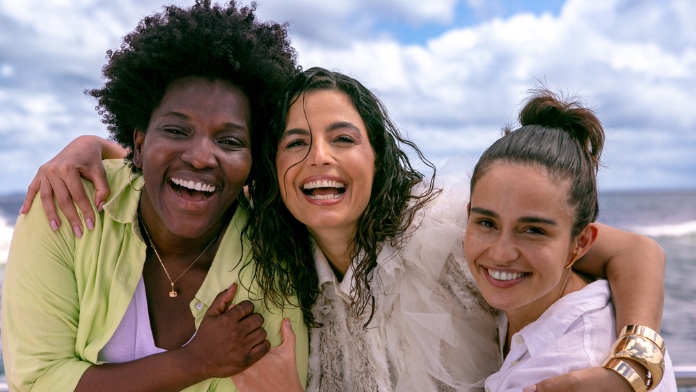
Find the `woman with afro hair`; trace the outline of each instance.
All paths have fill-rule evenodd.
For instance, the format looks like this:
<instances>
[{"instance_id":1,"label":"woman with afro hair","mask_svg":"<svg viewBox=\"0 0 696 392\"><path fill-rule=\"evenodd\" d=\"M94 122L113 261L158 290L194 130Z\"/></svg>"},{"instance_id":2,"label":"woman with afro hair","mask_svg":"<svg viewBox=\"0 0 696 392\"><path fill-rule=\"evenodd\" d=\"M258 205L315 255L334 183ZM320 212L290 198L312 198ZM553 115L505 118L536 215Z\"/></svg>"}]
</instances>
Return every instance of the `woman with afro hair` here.
<instances>
[{"instance_id":1,"label":"woman with afro hair","mask_svg":"<svg viewBox=\"0 0 696 392\"><path fill-rule=\"evenodd\" d=\"M289 344L295 343L297 370L303 381L307 373L307 331L300 308L266 306L254 281L249 248L240 238L248 215L243 189L253 178L252 156L260 134L266 130L277 97L298 70L284 25L256 21L253 7L221 6L202 0L186 10L172 5L161 13L145 17L116 50L108 52L108 61L103 70L105 86L87 92L98 100L97 108L114 141L130 151L126 159L105 161L105 174L113 194L109 197L81 200L80 206L88 205L91 215L84 215L84 224L91 230L82 233L82 223L60 226L37 208L18 218L5 274L2 307L3 352L9 387L14 391L49 391L237 390L230 378L247 368L284 340ZM289 328L298 333L296 341Z\"/></svg>"}]
</instances>

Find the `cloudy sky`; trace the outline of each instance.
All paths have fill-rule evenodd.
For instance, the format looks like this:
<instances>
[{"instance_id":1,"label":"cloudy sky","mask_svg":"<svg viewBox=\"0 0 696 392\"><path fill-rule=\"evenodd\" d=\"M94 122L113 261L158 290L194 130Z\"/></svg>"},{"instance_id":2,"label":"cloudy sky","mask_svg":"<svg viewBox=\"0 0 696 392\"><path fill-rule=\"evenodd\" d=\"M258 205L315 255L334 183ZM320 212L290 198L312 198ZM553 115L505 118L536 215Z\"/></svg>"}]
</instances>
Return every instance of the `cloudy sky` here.
<instances>
[{"instance_id":1,"label":"cloudy sky","mask_svg":"<svg viewBox=\"0 0 696 392\"><path fill-rule=\"evenodd\" d=\"M261 18L289 22L292 40L304 68L316 65L338 70L360 79L385 102L398 126L439 166L455 155L468 172L483 149L499 137L501 126L513 122L528 89L541 79L550 87L581 95L603 120L608 134L600 185L602 190L696 188L696 22L696 2L688 0L541 0L535 1L513 0L259 0L258 14ZM82 91L101 85L100 73L107 49L117 47L122 37L134 28L141 17L161 10L161 0L0 0L0 194L24 191L36 169L79 134L107 135L91 100ZM190 5L193 0L174 0L175 4Z\"/></svg>"}]
</instances>

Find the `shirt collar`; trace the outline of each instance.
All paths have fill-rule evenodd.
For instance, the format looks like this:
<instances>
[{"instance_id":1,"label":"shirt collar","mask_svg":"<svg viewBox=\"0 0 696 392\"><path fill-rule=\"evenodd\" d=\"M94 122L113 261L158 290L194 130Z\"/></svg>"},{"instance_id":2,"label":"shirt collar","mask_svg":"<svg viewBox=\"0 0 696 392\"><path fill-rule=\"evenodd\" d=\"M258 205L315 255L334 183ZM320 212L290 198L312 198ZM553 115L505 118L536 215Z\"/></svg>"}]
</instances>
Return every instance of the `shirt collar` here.
<instances>
[{"instance_id":1,"label":"shirt collar","mask_svg":"<svg viewBox=\"0 0 696 392\"><path fill-rule=\"evenodd\" d=\"M104 204L104 211L114 220L120 223L132 223L136 228L137 215L140 198L141 190L144 185L144 180L141 174L132 174L129 166L124 164L122 160L113 159L103 161L108 177L109 183L112 189L112 195ZM110 170L111 166L116 169Z\"/></svg>"},{"instance_id":2,"label":"shirt collar","mask_svg":"<svg viewBox=\"0 0 696 392\"><path fill-rule=\"evenodd\" d=\"M345 301L350 303L352 300L351 295L355 288L355 281L354 277L353 264L350 265L342 281L339 282L326 257L313 239L312 240L314 248L314 255L315 267L317 271L319 280L319 287L321 288L325 285L334 287L334 293Z\"/></svg>"},{"instance_id":3,"label":"shirt collar","mask_svg":"<svg viewBox=\"0 0 696 392\"><path fill-rule=\"evenodd\" d=\"M240 277L241 269L249 263L250 259L249 247L244 247L242 242L241 231L245 224L248 218L249 212L238 205L234 215L226 229L211 266L201 287L195 297L209 307L220 292L228 288L232 283L240 281ZM241 298L247 295L245 290L242 294L243 287L239 287L239 291L236 296L236 303L248 298ZM248 267L244 269L247 274L253 269ZM251 297L251 293L247 294Z\"/></svg>"},{"instance_id":4,"label":"shirt collar","mask_svg":"<svg viewBox=\"0 0 696 392\"><path fill-rule=\"evenodd\" d=\"M559 338L584 314L605 307L611 298L607 280L598 280L577 291L564 296L549 307L535 322L531 323L518 332L523 338L530 355L534 356L548 345Z\"/></svg>"}]
</instances>

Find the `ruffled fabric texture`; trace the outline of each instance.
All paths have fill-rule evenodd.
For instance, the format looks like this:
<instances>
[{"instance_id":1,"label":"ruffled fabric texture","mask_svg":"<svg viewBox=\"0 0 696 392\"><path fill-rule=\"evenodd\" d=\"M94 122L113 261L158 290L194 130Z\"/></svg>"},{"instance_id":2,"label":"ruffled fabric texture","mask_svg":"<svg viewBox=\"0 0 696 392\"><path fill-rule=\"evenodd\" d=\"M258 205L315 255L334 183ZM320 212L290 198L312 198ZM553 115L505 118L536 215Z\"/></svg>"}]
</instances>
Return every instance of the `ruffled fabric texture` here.
<instances>
[{"instance_id":1,"label":"ruffled fabric texture","mask_svg":"<svg viewBox=\"0 0 696 392\"><path fill-rule=\"evenodd\" d=\"M372 287L376 308L372 321L365 327L368 314L355 318L348 310L349 302L338 293L334 282L323 282L322 293L313 310L318 322L325 326L311 330L310 351L310 373L308 391L465 391L480 390L486 377L500 368L500 359L497 353L495 311L484 302L470 273L463 254L462 239L466 222L465 208L468 197L468 182L445 176L438 179L436 186L442 190L441 194L418 213L406 234L395 243L397 249L390 243L384 243L379 254ZM425 190L422 184L412 191L417 194Z\"/></svg>"}]
</instances>

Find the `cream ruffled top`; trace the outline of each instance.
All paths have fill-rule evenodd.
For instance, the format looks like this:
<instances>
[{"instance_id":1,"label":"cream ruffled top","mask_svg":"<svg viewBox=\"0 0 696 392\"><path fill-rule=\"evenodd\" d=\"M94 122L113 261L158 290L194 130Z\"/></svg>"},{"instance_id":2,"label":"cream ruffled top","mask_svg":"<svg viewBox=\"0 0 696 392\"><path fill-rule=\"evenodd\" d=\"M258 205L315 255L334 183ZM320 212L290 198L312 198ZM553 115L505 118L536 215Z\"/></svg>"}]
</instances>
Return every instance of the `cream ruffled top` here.
<instances>
[{"instance_id":1,"label":"cream ruffled top","mask_svg":"<svg viewBox=\"0 0 696 392\"><path fill-rule=\"evenodd\" d=\"M497 352L495 311L485 303L470 273L463 254L462 238L466 221L465 209L469 185L463 181L443 188L443 192L416 215L412 225L400 241L402 245L398 251L388 243L383 244L378 257L371 290L375 298L376 309L372 321L365 327L369 314L369 307L361 317L354 317L349 310L354 281L351 268L339 283L321 250L316 246L315 259L321 292L313 311L317 321L324 326L311 330L308 391L469 391L481 388L486 377L500 368L500 360ZM423 192L422 185L413 192Z\"/></svg>"}]
</instances>

